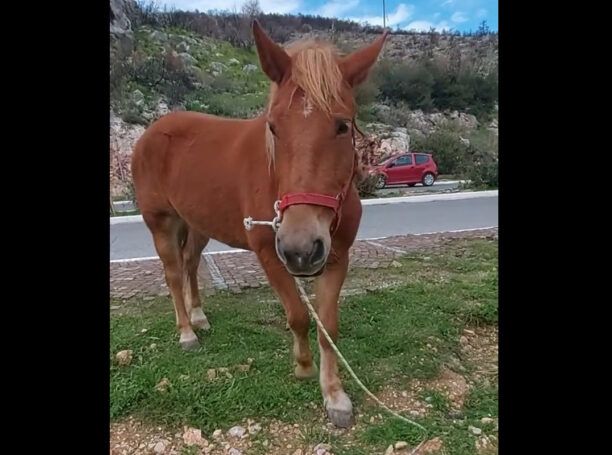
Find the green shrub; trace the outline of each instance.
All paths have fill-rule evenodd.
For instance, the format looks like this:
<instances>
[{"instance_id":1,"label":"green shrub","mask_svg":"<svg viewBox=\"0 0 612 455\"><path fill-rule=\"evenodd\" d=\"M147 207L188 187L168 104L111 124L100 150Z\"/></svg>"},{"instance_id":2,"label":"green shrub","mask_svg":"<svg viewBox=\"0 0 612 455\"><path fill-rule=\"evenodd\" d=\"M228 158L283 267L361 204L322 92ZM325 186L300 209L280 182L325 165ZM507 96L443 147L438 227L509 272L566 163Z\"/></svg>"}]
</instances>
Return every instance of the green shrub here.
<instances>
[{"instance_id":1,"label":"green shrub","mask_svg":"<svg viewBox=\"0 0 612 455\"><path fill-rule=\"evenodd\" d=\"M470 134L461 131L450 125L424 137L415 136L412 140L412 151L418 151L432 153L441 174L453 174L470 181L469 186L475 188L493 188L498 186L498 139L495 134L484 128L477 129Z\"/></svg>"},{"instance_id":2,"label":"green shrub","mask_svg":"<svg viewBox=\"0 0 612 455\"><path fill-rule=\"evenodd\" d=\"M409 121L411 111L408 105L404 102L401 101L392 105L383 104L379 104L371 106L367 109L371 119L370 121L378 122L397 127L406 127Z\"/></svg>"},{"instance_id":3,"label":"green shrub","mask_svg":"<svg viewBox=\"0 0 612 455\"><path fill-rule=\"evenodd\" d=\"M483 155L478 158L468 167L463 175L469 182L468 187L475 189L498 188L498 161L496 158L489 155Z\"/></svg>"},{"instance_id":4,"label":"green shrub","mask_svg":"<svg viewBox=\"0 0 612 455\"><path fill-rule=\"evenodd\" d=\"M480 118L487 118L491 113L498 98L498 85L497 70L485 76L479 74L472 63L466 63L462 66L450 67L446 62L427 59L422 59L409 63L397 63L386 60L380 62L373 73L372 84L378 86L378 101L385 101L389 104L398 104L403 103L413 110L420 109L426 112L456 110L471 113ZM373 88L369 88L370 93L374 92Z\"/></svg>"},{"instance_id":5,"label":"green shrub","mask_svg":"<svg viewBox=\"0 0 612 455\"><path fill-rule=\"evenodd\" d=\"M439 130L427 136L423 137L414 137L411 149L418 152L432 153L441 174L453 174L461 172L464 168L464 163L468 153L468 146L462 142L459 133L447 130Z\"/></svg>"},{"instance_id":6,"label":"green shrub","mask_svg":"<svg viewBox=\"0 0 612 455\"><path fill-rule=\"evenodd\" d=\"M379 84L380 95L384 99L394 102L403 101L408 104L411 109L421 109L425 111L430 111L434 106L431 96L434 80L432 75L425 66L419 64L393 63L386 61L380 65L375 78Z\"/></svg>"},{"instance_id":7,"label":"green shrub","mask_svg":"<svg viewBox=\"0 0 612 455\"><path fill-rule=\"evenodd\" d=\"M377 82L373 79L368 79L363 83L356 88L355 93L355 99L358 106L364 106L372 103L376 101L380 93Z\"/></svg>"},{"instance_id":8,"label":"green shrub","mask_svg":"<svg viewBox=\"0 0 612 455\"><path fill-rule=\"evenodd\" d=\"M376 196L376 184L378 180L378 177L374 175L365 175L358 181L357 186L358 191L361 198L366 198Z\"/></svg>"},{"instance_id":9,"label":"green shrub","mask_svg":"<svg viewBox=\"0 0 612 455\"><path fill-rule=\"evenodd\" d=\"M485 128L474 132L470 137L469 158L465 161L463 173L464 177L470 181L469 186L473 188L497 188L498 184L498 136Z\"/></svg>"}]
</instances>

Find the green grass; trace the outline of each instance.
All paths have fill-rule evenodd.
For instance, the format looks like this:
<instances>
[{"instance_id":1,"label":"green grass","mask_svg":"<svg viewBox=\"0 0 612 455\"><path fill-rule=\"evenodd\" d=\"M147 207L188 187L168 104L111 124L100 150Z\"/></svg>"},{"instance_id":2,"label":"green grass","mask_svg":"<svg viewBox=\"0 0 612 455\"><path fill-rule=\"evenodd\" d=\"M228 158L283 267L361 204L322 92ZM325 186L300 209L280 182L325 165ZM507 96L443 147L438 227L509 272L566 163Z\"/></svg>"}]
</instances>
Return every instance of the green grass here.
<instances>
[{"instance_id":1,"label":"green grass","mask_svg":"<svg viewBox=\"0 0 612 455\"><path fill-rule=\"evenodd\" d=\"M243 72L243 67L248 64L259 66L259 60L254 48L248 49L237 48L226 42L207 37L203 37L184 29L173 27L158 30L169 35L170 39L163 43L151 38L151 28L143 26L135 29L135 47L137 53L147 57L162 55L168 49L176 49L178 42L185 41L189 46L188 53L196 60L195 81L199 86L194 86L181 96L181 100L187 110L238 118L252 117L265 106L269 90L269 81L259 69L249 73ZM147 120L143 119L142 112L145 106L153 110L160 96L167 97L161 86L150 87L133 79L133 76L125 76L122 91L115 96L114 102L126 121L148 124ZM130 94L137 89L143 93L145 100L144 105L137 108L131 105ZM216 62L225 65L221 75L213 75L213 66ZM237 60L240 63L231 63Z\"/></svg>"},{"instance_id":2,"label":"green grass","mask_svg":"<svg viewBox=\"0 0 612 455\"><path fill-rule=\"evenodd\" d=\"M433 407L428 416L418 422L427 428L431 436L439 436L444 442L444 449L442 453L449 454L466 455L476 453L474 446L475 437L467 430L470 425L480 428L489 435L495 434L493 424L484 425L479 421L483 417L494 416L498 415L497 406L497 387L486 387L481 384L477 384L469 394L464 410L463 418L454 419L448 415L448 402L442 395L436 392L427 394L434 397L432 401ZM382 423L370 426L359 435L359 439L364 445L381 447L394 441L404 440L413 446L417 445L424 437L419 430L409 426L396 419L385 419Z\"/></svg>"},{"instance_id":3,"label":"green grass","mask_svg":"<svg viewBox=\"0 0 612 455\"><path fill-rule=\"evenodd\" d=\"M171 302L164 297L148 302L132 299L111 315L111 419L116 420L130 414L151 422L178 427L186 423L201 428L205 435L217 428L226 428L250 418L260 421L275 419L290 423L315 422L323 416L318 381L302 382L293 377L291 349L292 337L285 329L285 314L269 289L258 289L237 295L220 293L205 300L205 310L212 324L212 331L199 334L203 346L194 352L181 352ZM461 358L459 338L464 327L497 324L497 243L489 240L456 241L434 252L414 254L401 259L402 267L374 271L361 269L352 270L347 286L357 286L367 280L397 282L394 287L347 298L341 304L339 347L363 382L376 393L383 386L406 386L411 379L427 380L436 377L442 365L451 365L453 359ZM460 424L448 416L449 404L444 396L434 391L427 391L433 406L427 416L416 420L430 430L430 437L441 436L447 454L473 454L475 437L468 432L467 425L476 425L483 416L497 415L497 386L475 384L466 400ZM418 443L423 435L421 431L390 417L374 424L368 423L369 416L385 412L364 402L364 394L341 367L345 387L358 411L364 415L351 445L341 436L330 435L313 423L304 436L305 442L320 442L330 438L336 453L372 453L397 440ZM132 349L135 357L129 367L119 367L114 361L114 353L124 349ZM208 368L229 367L232 376L208 381L206 375ZM168 378L172 386L164 393L156 392L155 385L163 378ZM246 363L249 357L254 359L250 371L240 372L231 368ZM317 357L314 322L311 328L311 345Z\"/></svg>"}]
</instances>

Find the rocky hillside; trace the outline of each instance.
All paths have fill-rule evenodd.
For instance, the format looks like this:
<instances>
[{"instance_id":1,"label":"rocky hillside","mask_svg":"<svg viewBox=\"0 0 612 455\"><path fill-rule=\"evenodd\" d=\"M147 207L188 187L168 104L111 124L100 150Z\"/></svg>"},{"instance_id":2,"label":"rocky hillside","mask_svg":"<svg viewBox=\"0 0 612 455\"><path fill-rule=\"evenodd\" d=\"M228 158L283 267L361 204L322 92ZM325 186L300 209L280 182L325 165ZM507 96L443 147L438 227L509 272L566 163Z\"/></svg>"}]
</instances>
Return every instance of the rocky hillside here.
<instances>
[{"instance_id":1,"label":"rocky hillside","mask_svg":"<svg viewBox=\"0 0 612 455\"><path fill-rule=\"evenodd\" d=\"M251 22L248 18L238 17L237 28L227 31L227 21L187 13L165 17L144 10L131 0L110 0L111 104L111 176L113 197L130 197L129 157L133 144L148 124L171 110L192 110L233 117L252 117L263 110L270 84L260 70L256 52L248 43L248 32L236 41L238 30ZM395 150L404 150L413 145L428 146L427 139L439 131L452 136L452 141L468 146L471 136L497 133L496 107L497 35L470 36L412 33L391 35L381 60L380 69L358 94L360 107L359 121L368 136L363 141L372 160ZM347 52L371 41L376 30L361 29L355 24L348 23L333 29L317 29L308 24L308 18L285 16L276 19L265 16L260 20L280 42L316 36L333 41L341 51ZM281 27L287 20L303 22ZM497 155L496 147L489 155Z\"/></svg>"},{"instance_id":2,"label":"rocky hillside","mask_svg":"<svg viewBox=\"0 0 612 455\"><path fill-rule=\"evenodd\" d=\"M498 35L466 36L447 34L439 34L411 33L409 34L391 34L386 43L381 57L400 62L409 62L418 60L426 57L448 61L455 60L474 62L478 73L487 75L496 70L498 62ZM309 33L297 32L292 35L291 40L301 39L305 37L321 37L334 42L338 48L344 51L349 51L371 42L375 35L356 32L341 32L333 33L329 31L313 31Z\"/></svg>"},{"instance_id":3,"label":"rocky hillside","mask_svg":"<svg viewBox=\"0 0 612 455\"><path fill-rule=\"evenodd\" d=\"M129 41L132 29L144 24L159 28L169 27L182 28L195 32L198 36L218 39L232 44L238 47L250 47L253 43L250 29L251 13L216 15L179 11L155 14L152 6L138 7L133 0L110 0L111 8L111 24L110 31L113 38L122 38L124 45ZM498 33L478 32L468 35L456 33L448 33L408 32L395 30L390 36L386 44L383 57L399 60L415 60L425 56L476 62L481 72L487 74L496 68L498 59ZM321 37L332 41L342 50L351 50L372 40L375 34L381 33L381 29L376 27L363 27L353 22L303 15L298 16L267 14L255 14L274 40L284 43L308 37Z\"/></svg>"}]
</instances>

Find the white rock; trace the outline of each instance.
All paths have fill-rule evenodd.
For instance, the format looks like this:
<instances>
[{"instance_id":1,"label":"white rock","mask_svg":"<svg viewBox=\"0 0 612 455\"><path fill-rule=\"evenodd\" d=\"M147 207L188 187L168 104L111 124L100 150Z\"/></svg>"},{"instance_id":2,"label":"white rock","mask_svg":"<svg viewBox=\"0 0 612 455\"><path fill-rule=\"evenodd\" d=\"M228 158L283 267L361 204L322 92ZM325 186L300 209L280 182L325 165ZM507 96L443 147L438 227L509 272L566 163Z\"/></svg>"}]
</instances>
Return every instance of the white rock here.
<instances>
[{"instance_id":1,"label":"white rock","mask_svg":"<svg viewBox=\"0 0 612 455\"><path fill-rule=\"evenodd\" d=\"M405 441L398 441L397 443L396 441L394 448L397 450L402 450L408 447L408 443Z\"/></svg>"},{"instance_id":2,"label":"white rock","mask_svg":"<svg viewBox=\"0 0 612 455\"><path fill-rule=\"evenodd\" d=\"M228 430L228 435L232 437L235 437L240 438L244 435L245 435L247 431L244 427L240 426L234 426Z\"/></svg>"},{"instance_id":3,"label":"white rock","mask_svg":"<svg viewBox=\"0 0 612 455\"><path fill-rule=\"evenodd\" d=\"M132 350L125 350L118 352L116 355L116 360L118 364L122 366L126 366L130 364L132 360L133 352Z\"/></svg>"},{"instance_id":4,"label":"white rock","mask_svg":"<svg viewBox=\"0 0 612 455\"><path fill-rule=\"evenodd\" d=\"M482 432L482 430L481 429L470 425L469 427L468 425L468 429L472 434L476 435L480 435Z\"/></svg>"}]
</instances>

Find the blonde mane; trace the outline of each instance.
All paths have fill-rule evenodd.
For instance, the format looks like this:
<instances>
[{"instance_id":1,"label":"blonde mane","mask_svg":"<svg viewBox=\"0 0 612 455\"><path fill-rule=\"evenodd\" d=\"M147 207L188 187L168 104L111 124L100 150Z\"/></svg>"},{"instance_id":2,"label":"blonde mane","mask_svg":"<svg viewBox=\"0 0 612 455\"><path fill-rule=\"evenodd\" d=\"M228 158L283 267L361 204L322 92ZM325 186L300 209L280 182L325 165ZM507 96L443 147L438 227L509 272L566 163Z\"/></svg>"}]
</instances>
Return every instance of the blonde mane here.
<instances>
[{"instance_id":1,"label":"blonde mane","mask_svg":"<svg viewBox=\"0 0 612 455\"><path fill-rule=\"evenodd\" d=\"M304 100L306 106L310 105L330 115L335 104L345 107L341 95L343 76L337 63L338 52L331 44L315 40L295 42L287 48L287 52L292 58L291 80L295 85L303 90L305 95Z\"/></svg>"},{"instance_id":2,"label":"blonde mane","mask_svg":"<svg viewBox=\"0 0 612 455\"><path fill-rule=\"evenodd\" d=\"M295 94L299 88L304 92L303 103L304 116L308 117L314 108L322 111L327 114L331 114L334 106L339 106L343 109L347 108L346 102L341 98L341 92L343 81L343 76L337 63L338 53L334 46L326 42L311 39L294 42L285 48L292 60L291 73L291 81L295 86L291 94L288 105L291 106ZM268 125L266 125L266 147L270 161L269 166L274 160L274 137ZM268 111L270 110L277 91L277 85L272 83L269 100Z\"/></svg>"}]
</instances>

